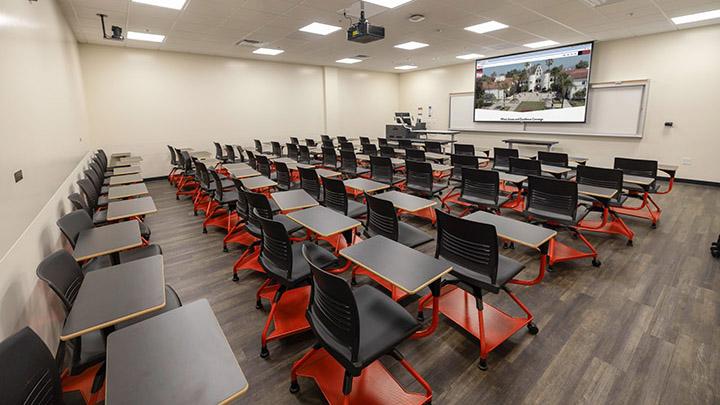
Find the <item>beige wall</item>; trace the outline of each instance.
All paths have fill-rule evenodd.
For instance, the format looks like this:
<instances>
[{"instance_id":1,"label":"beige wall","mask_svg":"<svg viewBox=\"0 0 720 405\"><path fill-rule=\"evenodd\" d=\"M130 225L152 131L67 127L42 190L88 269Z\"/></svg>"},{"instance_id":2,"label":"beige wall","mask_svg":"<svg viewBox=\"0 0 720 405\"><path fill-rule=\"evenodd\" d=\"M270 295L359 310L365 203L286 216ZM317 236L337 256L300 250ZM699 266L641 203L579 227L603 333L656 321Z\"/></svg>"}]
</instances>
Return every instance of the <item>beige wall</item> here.
<instances>
[{"instance_id":1,"label":"beige wall","mask_svg":"<svg viewBox=\"0 0 720 405\"><path fill-rule=\"evenodd\" d=\"M166 144L209 151L213 141L251 146L253 139L287 141L290 136L318 138L321 133L357 135L367 133L379 134L397 106L397 77L393 74L360 72L340 69L164 52L90 45L80 45L80 54L87 99L93 145L112 151L126 150L144 156L143 173L146 177L162 176L168 173L169 157ZM356 106L357 96L380 101Z\"/></svg>"},{"instance_id":2,"label":"beige wall","mask_svg":"<svg viewBox=\"0 0 720 405\"><path fill-rule=\"evenodd\" d=\"M0 151L0 187L3 191L0 245L0 339L29 324L51 347L55 346L63 314L53 293L35 276L35 269L42 257L63 246L55 221L69 209L66 197L77 176L79 165L89 149L86 111L76 42L55 2L1 1L0 7L0 114L2 147ZM12 173L23 169L24 180L15 184Z\"/></svg>"},{"instance_id":3,"label":"beige wall","mask_svg":"<svg viewBox=\"0 0 720 405\"><path fill-rule=\"evenodd\" d=\"M623 156L656 159L663 163L680 165L683 157L693 158L691 166L680 166L678 177L720 182L720 173L716 151L720 149L720 116L717 112L719 85L714 78L720 69L720 53L709 50L709 44L720 44L720 25L620 40L597 43L593 63L591 81L596 82L647 78L651 80L644 137L640 139L626 139L609 137L533 135L522 135L521 138L558 140L560 144L554 149L576 155L591 157L590 164L610 167L614 156ZM416 113L419 106L433 106L433 128L448 128L449 92L473 91L473 62L455 66L400 74L400 108ZM510 135L500 133L468 132L459 136L460 141L489 147L505 145L500 141ZM673 121L676 125L672 128L664 127L664 121Z\"/></svg>"}]
</instances>

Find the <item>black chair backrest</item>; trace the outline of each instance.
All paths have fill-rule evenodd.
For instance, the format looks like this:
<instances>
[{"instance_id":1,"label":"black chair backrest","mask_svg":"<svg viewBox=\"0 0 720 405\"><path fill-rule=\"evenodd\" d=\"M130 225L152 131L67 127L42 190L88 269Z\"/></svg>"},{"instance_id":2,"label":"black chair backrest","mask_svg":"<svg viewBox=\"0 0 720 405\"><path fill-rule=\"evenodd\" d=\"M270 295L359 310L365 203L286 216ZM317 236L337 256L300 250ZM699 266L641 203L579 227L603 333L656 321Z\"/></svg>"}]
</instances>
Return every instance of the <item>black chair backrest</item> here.
<instances>
[{"instance_id":1,"label":"black chair backrest","mask_svg":"<svg viewBox=\"0 0 720 405\"><path fill-rule=\"evenodd\" d=\"M100 169L100 175L104 177L104 174L106 170L106 166L102 164L102 163L98 156L96 155L92 157L92 162L90 163L95 163Z\"/></svg>"},{"instance_id":2,"label":"black chair backrest","mask_svg":"<svg viewBox=\"0 0 720 405\"><path fill-rule=\"evenodd\" d=\"M438 142L430 141L426 141L425 144L425 148L426 152L439 153L443 153L442 148L442 144Z\"/></svg>"},{"instance_id":3,"label":"black chair backrest","mask_svg":"<svg viewBox=\"0 0 720 405\"><path fill-rule=\"evenodd\" d=\"M424 162L426 161L425 152L424 150L420 149L407 149L405 150L406 154L406 159L409 161Z\"/></svg>"},{"instance_id":4,"label":"black chair backrest","mask_svg":"<svg viewBox=\"0 0 720 405\"><path fill-rule=\"evenodd\" d=\"M100 179L104 179L104 170L102 169L100 164L96 160L92 160L88 165L91 170L96 173L96 174Z\"/></svg>"},{"instance_id":5,"label":"black chair backrest","mask_svg":"<svg viewBox=\"0 0 720 405\"><path fill-rule=\"evenodd\" d=\"M178 160L178 167L183 171L187 170L187 163L183 154L179 149L176 149L176 153Z\"/></svg>"},{"instance_id":6,"label":"black chair backrest","mask_svg":"<svg viewBox=\"0 0 720 405\"><path fill-rule=\"evenodd\" d=\"M361 137L363 136L359 137L361 145L370 144L370 139L367 137Z\"/></svg>"},{"instance_id":7,"label":"black chair backrest","mask_svg":"<svg viewBox=\"0 0 720 405\"><path fill-rule=\"evenodd\" d=\"M339 179L335 179L327 177L323 177L324 201L324 205L328 208L332 209L346 215L348 211L348 198L346 189L343 181Z\"/></svg>"},{"instance_id":8,"label":"black chair backrest","mask_svg":"<svg viewBox=\"0 0 720 405\"><path fill-rule=\"evenodd\" d=\"M271 141L272 151L273 149L273 155L278 156L278 157L282 156L282 147L279 142L275 141Z\"/></svg>"},{"instance_id":9,"label":"black chair backrest","mask_svg":"<svg viewBox=\"0 0 720 405\"><path fill-rule=\"evenodd\" d=\"M406 187L409 187L417 189L422 189L431 192L433 188L433 175L431 163L407 160L405 165L406 173Z\"/></svg>"},{"instance_id":10,"label":"black chair backrest","mask_svg":"<svg viewBox=\"0 0 720 405\"><path fill-rule=\"evenodd\" d=\"M378 138L378 146L387 146L388 144L387 139L385 138Z\"/></svg>"},{"instance_id":11,"label":"black chair backrest","mask_svg":"<svg viewBox=\"0 0 720 405\"><path fill-rule=\"evenodd\" d=\"M319 201L321 196L321 190L319 178L315 169L311 168L304 168L298 167L298 169L300 174L301 188L309 194L315 199Z\"/></svg>"},{"instance_id":12,"label":"black chair backrest","mask_svg":"<svg viewBox=\"0 0 720 405\"><path fill-rule=\"evenodd\" d=\"M537 176L530 176L528 180L529 189L526 201L526 211L540 210L568 216L571 218L575 217L577 210L578 195L577 190L577 183L570 181Z\"/></svg>"},{"instance_id":13,"label":"black chair backrest","mask_svg":"<svg viewBox=\"0 0 720 405\"><path fill-rule=\"evenodd\" d=\"M188 151L181 151L180 155L182 158L183 165L183 169L186 173L187 172L191 171L192 169L193 162L190 156Z\"/></svg>"},{"instance_id":14,"label":"black chair backrest","mask_svg":"<svg viewBox=\"0 0 720 405\"><path fill-rule=\"evenodd\" d=\"M569 161L568 154L564 153L543 151L538 151L537 160L543 164L564 167L569 167Z\"/></svg>"},{"instance_id":15,"label":"black chair backrest","mask_svg":"<svg viewBox=\"0 0 720 405\"><path fill-rule=\"evenodd\" d=\"M232 145L226 144L225 147L227 159L229 162L234 163L236 159L235 151Z\"/></svg>"},{"instance_id":16,"label":"black chair backrest","mask_svg":"<svg viewBox=\"0 0 720 405\"><path fill-rule=\"evenodd\" d=\"M202 189L207 190L210 188L210 185L213 181L205 164L197 160L195 163L197 173L196 178L200 184Z\"/></svg>"},{"instance_id":17,"label":"black chair backrest","mask_svg":"<svg viewBox=\"0 0 720 405\"><path fill-rule=\"evenodd\" d=\"M60 378L56 362L47 346L33 330L27 326L4 339L0 344L0 363L7 372L3 372L3 377L0 381L0 392L2 392L2 404L63 404L63 398Z\"/></svg>"},{"instance_id":18,"label":"black chair backrest","mask_svg":"<svg viewBox=\"0 0 720 405\"><path fill-rule=\"evenodd\" d=\"M321 141L331 141L331 139L329 135L321 135Z\"/></svg>"},{"instance_id":19,"label":"black chair backrest","mask_svg":"<svg viewBox=\"0 0 720 405\"><path fill-rule=\"evenodd\" d=\"M213 142L216 152L216 159L221 160L226 158L226 155L224 155L222 146L217 142Z\"/></svg>"},{"instance_id":20,"label":"black chair backrest","mask_svg":"<svg viewBox=\"0 0 720 405\"><path fill-rule=\"evenodd\" d=\"M77 181L77 184L84 195L87 203L93 213L98 208L98 204L99 198L95 187L89 179L84 178Z\"/></svg>"},{"instance_id":21,"label":"black chair backrest","mask_svg":"<svg viewBox=\"0 0 720 405\"><path fill-rule=\"evenodd\" d=\"M377 155L378 153L377 146L373 144L367 143L369 144L362 144L362 153L366 155L373 156Z\"/></svg>"},{"instance_id":22,"label":"black chair backrest","mask_svg":"<svg viewBox=\"0 0 720 405\"><path fill-rule=\"evenodd\" d=\"M240 162L244 162L245 161L244 152L245 152L241 145L236 145L237 149L237 153L236 158L240 158Z\"/></svg>"},{"instance_id":23,"label":"black chair backrest","mask_svg":"<svg viewBox=\"0 0 720 405\"><path fill-rule=\"evenodd\" d=\"M100 194L102 187L102 180L101 180L97 177L97 173L95 171L87 169L83 171L83 172L88 180L90 180L94 187L97 194L100 195Z\"/></svg>"},{"instance_id":24,"label":"black chair backrest","mask_svg":"<svg viewBox=\"0 0 720 405\"><path fill-rule=\"evenodd\" d=\"M387 157L373 156L371 154L370 158L371 176L376 180L387 184L391 184L394 176L392 162L391 158Z\"/></svg>"},{"instance_id":25,"label":"black chair backrest","mask_svg":"<svg viewBox=\"0 0 720 405\"><path fill-rule=\"evenodd\" d=\"M341 151L341 170L346 173L357 174L357 159L355 154L352 150L350 151Z\"/></svg>"},{"instance_id":26,"label":"black chair backrest","mask_svg":"<svg viewBox=\"0 0 720 405\"><path fill-rule=\"evenodd\" d=\"M325 147L330 148L334 148L334 144L332 140L322 140L322 147L325 148Z\"/></svg>"},{"instance_id":27,"label":"black chair backrest","mask_svg":"<svg viewBox=\"0 0 720 405\"><path fill-rule=\"evenodd\" d=\"M648 160L628 158L616 157L614 160L614 168L622 170L624 174L645 177L649 177L655 179L657 176L657 169L658 163L654 160Z\"/></svg>"},{"instance_id":28,"label":"black chair backrest","mask_svg":"<svg viewBox=\"0 0 720 405\"><path fill-rule=\"evenodd\" d=\"M40 262L36 270L37 276L46 283L56 294L61 299L66 313L71 309L84 278L81 267L71 254L65 250L61 249L53 253Z\"/></svg>"},{"instance_id":29,"label":"black chair backrest","mask_svg":"<svg viewBox=\"0 0 720 405\"><path fill-rule=\"evenodd\" d=\"M256 151L256 153L262 154L263 152L262 146L263 146L262 142L260 140L256 139L254 139L254 143Z\"/></svg>"},{"instance_id":30,"label":"black chair backrest","mask_svg":"<svg viewBox=\"0 0 720 405\"><path fill-rule=\"evenodd\" d=\"M354 153L354 145L350 142L346 142L348 141L340 143L340 150L343 151L353 151Z\"/></svg>"},{"instance_id":31,"label":"black chair backrest","mask_svg":"<svg viewBox=\"0 0 720 405\"><path fill-rule=\"evenodd\" d=\"M246 150L246 154L248 155L248 163L252 169L256 169L257 165L256 157L255 156L254 152L250 151L251 150Z\"/></svg>"},{"instance_id":32,"label":"black chair backrest","mask_svg":"<svg viewBox=\"0 0 720 405\"><path fill-rule=\"evenodd\" d=\"M92 213L85 200L79 193L73 193L68 196L68 198L72 204L74 209L77 210L83 210L88 213L88 215L92 214Z\"/></svg>"},{"instance_id":33,"label":"black chair backrest","mask_svg":"<svg viewBox=\"0 0 720 405\"><path fill-rule=\"evenodd\" d=\"M298 145L300 144L292 143L287 143L286 145L288 158L292 159L293 160L298 161L299 154Z\"/></svg>"},{"instance_id":34,"label":"black chair backrest","mask_svg":"<svg viewBox=\"0 0 720 405\"><path fill-rule=\"evenodd\" d=\"M475 168L463 167L462 170L461 196L474 197L493 201L497 204L499 197L499 172L487 170L483 170Z\"/></svg>"},{"instance_id":35,"label":"black chair backrest","mask_svg":"<svg viewBox=\"0 0 720 405\"><path fill-rule=\"evenodd\" d=\"M528 176L540 176L542 172L541 171L541 163L537 160L516 158L511 156L509 159L509 172L512 174Z\"/></svg>"},{"instance_id":36,"label":"black chair backrest","mask_svg":"<svg viewBox=\"0 0 720 405\"><path fill-rule=\"evenodd\" d=\"M168 145L167 146L170 151L171 156L170 161L173 166L177 165L177 158L175 152L175 151L172 146Z\"/></svg>"},{"instance_id":37,"label":"black chair backrest","mask_svg":"<svg viewBox=\"0 0 720 405\"><path fill-rule=\"evenodd\" d=\"M306 164L310 164L311 159L308 146L303 145L299 145L299 151L298 162Z\"/></svg>"},{"instance_id":38,"label":"black chair backrest","mask_svg":"<svg viewBox=\"0 0 720 405\"><path fill-rule=\"evenodd\" d=\"M286 163L280 162L275 162L275 172L276 170L278 188L281 190L286 191L291 188L291 175Z\"/></svg>"},{"instance_id":39,"label":"black chair backrest","mask_svg":"<svg viewBox=\"0 0 720 405\"><path fill-rule=\"evenodd\" d=\"M327 166L336 167L337 163L337 155L334 147L330 147L322 146L322 162L323 166Z\"/></svg>"},{"instance_id":40,"label":"black chair backrest","mask_svg":"<svg viewBox=\"0 0 720 405\"><path fill-rule=\"evenodd\" d=\"M238 196L238 200L236 206L236 211L241 221L247 221L249 214L249 210L248 203L244 187L241 180L235 178L231 178L236 188Z\"/></svg>"},{"instance_id":41,"label":"black chair backrest","mask_svg":"<svg viewBox=\"0 0 720 405\"><path fill-rule=\"evenodd\" d=\"M263 155L258 155L255 157L257 170L260 174L270 179L271 175L271 169L270 162L267 156Z\"/></svg>"},{"instance_id":42,"label":"black chair backrest","mask_svg":"<svg viewBox=\"0 0 720 405\"><path fill-rule=\"evenodd\" d=\"M465 155L451 154L451 165L453 166L451 179L458 180L462 179L463 171L462 169L465 168L477 169L479 166L478 157L474 155Z\"/></svg>"},{"instance_id":43,"label":"black chair backrest","mask_svg":"<svg viewBox=\"0 0 720 405\"><path fill-rule=\"evenodd\" d=\"M103 169L107 169L108 165L108 159L103 149L98 149L96 153L100 160L102 164Z\"/></svg>"},{"instance_id":44,"label":"black chair backrest","mask_svg":"<svg viewBox=\"0 0 720 405\"><path fill-rule=\"evenodd\" d=\"M372 196L366 193L365 195L367 207L367 220L365 226L366 230L370 231L376 234L384 236L395 241L398 241L398 222L397 213L392 202Z\"/></svg>"},{"instance_id":45,"label":"black chair backrest","mask_svg":"<svg viewBox=\"0 0 720 405\"><path fill-rule=\"evenodd\" d=\"M305 140L306 142L306 146L311 147L317 146L316 145L315 140L310 138L306 138Z\"/></svg>"},{"instance_id":46,"label":"black chair backrest","mask_svg":"<svg viewBox=\"0 0 720 405\"><path fill-rule=\"evenodd\" d=\"M459 265L469 270L487 276L493 285L497 282L498 260L498 242L495 226L456 217L441 210L436 209L437 221L437 240L435 258L442 258Z\"/></svg>"},{"instance_id":47,"label":"black chair backrest","mask_svg":"<svg viewBox=\"0 0 720 405\"><path fill-rule=\"evenodd\" d=\"M247 204L248 214L246 228L249 233L258 238L262 238L262 225L260 221L260 217L267 219L273 219L272 209L268 200L267 196L261 193L257 193L246 190L244 192Z\"/></svg>"},{"instance_id":48,"label":"black chair backrest","mask_svg":"<svg viewBox=\"0 0 720 405\"><path fill-rule=\"evenodd\" d=\"M575 180L578 184L607 188L617 190L615 195L612 200L619 202L622 198L623 182L623 171L619 169L613 169L581 165L577 165L577 174Z\"/></svg>"},{"instance_id":49,"label":"black chair backrest","mask_svg":"<svg viewBox=\"0 0 720 405\"><path fill-rule=\"evenodd\" d=\"M398 140L399 147L402 149L408 150L409 149L414 149L414 147L411 140L407 139L402 139Z\"/></svg>"},{"instance_id":50,"label":"black chair backrest","mask_svg":"<svg viewBox=\"0 0 720 405\"><path fill-rule=\"evenodd\" d=\"M215 183L215 198L218 200L222 201L223 199L224 193L220 177L218 173L214 170L208 170L208 172L211 176L211 178Z\"/></svg>"},{"instance_id":51,"label":"black chair backrest","mask_svg":"<svg viewBox=\"0 0 720 405\"><path fill-rule=\"evenodd\" d=\"M290 137L291 144L298 145L299 145L299 139L296 137Z\"/></svg>"},{"instance_id":52,"label":"black chair backrest","mask_svg":"<svg viewBox=\"0 0 720 405\"><path fill-rule=\"evenodd\" d=\"M292 276L293 260L292 243L285 227L281 222L275 221L259 216L258 219L261 225L262 231L262 237L261 258L264 260L269 260L274 266L263 267L270 278L276 281L279 279L290 279Z\"/></svg>"},{"instance_id":53,"label":"black chair backrest","mask_svg":"<svg viewBox=\"0 0 720 405\"><path fill-rule=\"evenodd\" d=\"M497 167L502 168L509 168L509 157L519 157L519 151L516 149L503 148L495 147L494 149L494 153L493 170Z\"/></svg>"},{"instance_id":54,"label":"black chair backrest","mask_svg":"<svg viewBox=\"0 0 720 405\"><path fill-rule=\"evenodd\" d=\"M306 313L306 317L317 338L327 347L334 346L323 342L327 339L340 344L350 352L350 359L354 362L358 360L360 333L360 324L357 304L350 287L342 277L326 272L312 262L307 248L303 246L303 255L310 267L313 281L309 303ZM318 333L320 329L324 333Z\"/></svg>"},{"instance_id":55,"label":"black chair backrest","mask_svg":"<svg viewBox=\"0 0 720 405\"><path fill-rule=\"evenodd\" d=\"M337 140L339 144L345 143L348 142L347 137L343 136L337 136Z\"/></svg>"},{"instance_id":56,"label":"black chair backrest","mask_svg":"<svg viewBox=\"0 0 720 405\"><path fill-rule=\"evenodd\" d=\"M454 153L460 155L470 155L474 156L475 154L475 150L474 145L470 144L455 144L454 149Z\"/></svg>"},{"instance_id":57,"label":"black chair backrest","mask_svg":"<svg viewBox=\"0 0 720 405\"><path fill-rule=\"evenodd\" d=\"M395 149L391 146L380 146L380 156L385 157L391 157L389 158L395 157Z\"/></svg>"}]
</instances>

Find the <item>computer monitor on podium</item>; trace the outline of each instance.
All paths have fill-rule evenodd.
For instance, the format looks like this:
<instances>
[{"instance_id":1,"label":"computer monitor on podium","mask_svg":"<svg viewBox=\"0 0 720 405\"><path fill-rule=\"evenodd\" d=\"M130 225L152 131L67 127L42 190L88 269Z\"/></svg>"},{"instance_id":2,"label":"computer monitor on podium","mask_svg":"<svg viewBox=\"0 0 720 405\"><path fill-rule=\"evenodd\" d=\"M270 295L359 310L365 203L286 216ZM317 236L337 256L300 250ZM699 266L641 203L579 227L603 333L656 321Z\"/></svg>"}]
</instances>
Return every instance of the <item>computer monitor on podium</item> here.
<instances>
[{"instance_id":1,"label":"computer monitor on podium","mask_svg":"<svg viewBox=\"0 0 720 405\"><path fill-rule=\"evenodd\" d=\"M411 116L409 112L396 112L395 114L396 122L410 126L413 126Z\"/></svg>"}]
</instances>

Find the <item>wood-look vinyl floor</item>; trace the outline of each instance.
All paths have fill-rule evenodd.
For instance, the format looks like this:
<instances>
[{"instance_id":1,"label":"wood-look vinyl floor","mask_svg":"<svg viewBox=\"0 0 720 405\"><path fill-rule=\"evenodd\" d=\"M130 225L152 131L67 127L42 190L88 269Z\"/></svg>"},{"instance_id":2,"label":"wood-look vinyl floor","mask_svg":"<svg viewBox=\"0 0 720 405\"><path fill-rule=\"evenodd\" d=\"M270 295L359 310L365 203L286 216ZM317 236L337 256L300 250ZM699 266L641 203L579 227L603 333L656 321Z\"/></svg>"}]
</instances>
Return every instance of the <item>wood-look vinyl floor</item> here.
<instances>
[{"instance_id":1,"label":"wood-look vinyl floor","mask_svg":"<svg viewBox=\"0 0 720 405\"><path fill-rule=\"evenodd\" d=\"M479 342L442 315L436 332L428 338L408 340L399 349L432 388L434 404L499 403L517 404L552 403L703 404L720 403L720 261L711 257L708 246L720 233L720 217L717 213L720 189L679 183L671 193L656 199L664 210L657 229L651 229L648 221L625 217L625 221L636 234L634 247L626 246L624 237L584 232L601 256L602 267L592 267L590 259L557 264L538 286L510 286L514 293L531 311L541 332L533 337L524 328L488 355L489 371L478 370ZM322 404L326 402L314 381L300 376L301 391L294 396L288 392L291 365L315 343L311 332L269 343L270 357L260 358L260 335L271 305L255 310L255 291L264 279L259 273L240 273L240 282L231 282L232 265L243 252L239 245L230 245L230 253L222 253L223 230L211 227L207 235L202 233L203 214L193 216L191 200L186 196L177 202L174 189L167 181L157 180L146 184L159 211L145 218L152 231L151 242L162 245L165 258L166 282L175 288L184 303L207 297L250 383L249 392L236 402L251 404ZM500 252L527 265L520 277L531 280L538 272L539 253L520 246ZM409 391L424 391L391 357L381 360ZM523 314L506 294L486 295L486 301L514 315ZM428 220L403 216L404 220L434 235ZM574 247L579 243L563 233L559 238ZM407 309L415 314L417 302L410 299ZM432 255L434 242L419 249ZM359 277L360 284L373 282L367 278ZM508 216L523 218L508 209Z\"/></svg>"}]
</instances>

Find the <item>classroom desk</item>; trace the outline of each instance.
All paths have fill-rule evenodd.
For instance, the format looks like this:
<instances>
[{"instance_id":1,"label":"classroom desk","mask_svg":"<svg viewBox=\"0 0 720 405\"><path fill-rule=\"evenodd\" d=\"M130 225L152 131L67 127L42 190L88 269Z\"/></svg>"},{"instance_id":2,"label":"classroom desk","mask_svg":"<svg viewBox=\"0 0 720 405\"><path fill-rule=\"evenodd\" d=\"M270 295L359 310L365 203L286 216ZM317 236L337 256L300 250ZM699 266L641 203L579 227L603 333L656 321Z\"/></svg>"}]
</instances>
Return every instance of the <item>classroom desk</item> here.
<instances>
[{"instance_id":1,"label":"classroom desk","mask_svg":"<svg viewBox=\"0 0 720 405\"><path fill-rule=\"evenodd\" d=\"M443 160L450 159L450 156L448 155L438 153L430 152L425 152L425 155L426 159L435 160Z\"/></svg>"},{"instance_id":2,"label":"classroom desk","mask_svg":"<svg viewBox=\"0 0 720 405\"><path fill-rule=\"evenodd\" d=\"M288 157L282 157L274 159L274 162L279 162L288 164L289 163L297 163L296 161Z\"/></svg>"},{"instance_id":3,"label":"classroom desk","mask_svg":"<svg viewBox=\"0 0 720 405\"><path fill-rule=\"evenodd\" d=\"M561 174L567 173L571 171L571 169L567 167L555 166L551 165L541 164L541 168L542 172L550 173L554 175L555 177L559 178Z\"/></svg>"},{"instance_id":4,"label":"classroom desk","mask_svg":"<svg viewBox=\"0 0 720 405\"><path fill-rule=\"evenodd\" d=\"M213 158L199 158L198 160L202 161L206 166L215 166L222 162L221 161L217 159Z\"/></svg>"},{"instance_id":5,"label":"classroom desk","mask_svg":"<svg viewBox=\"0 0 720 405\"><path fill-rule=\"evenodd\" d=\"M114 176L121 175L134 174L141 173L142 171L140 166L125 166L127 167L122 167L114 168L113 170L113 174Z\"/></svg>"},{"instance_id":6,"label":"classroom desk","mask_svg":"<svg viewBox=\"0 0 720 405\"><path fill-rule=\"evenodd\" d=\"M312 169L316 168L316 166L302 163L288 163L286 164L289 170L292 170L297 171L299 167L300 168L308 169Z\"/></svg>"},{"instance_id":7,"label":"classroom desk","mask_svg":"<svg viewBox=\"0 0 720 405\"><path fill-rule=\"evenodd\" d=\"M593 186L584 184L578 184L578 193L593 197L602 200L609 200L617 194L617 190L609 188Z\"/></svg>"},{"instance_id":8,"label":"classroom desk","mask_svg":"<svg viewBox=\"0 0 720 405\"><path fill-rule=\"evenodd\" d=\"M88 273L79 288L76 298L64 324L61 334L60 339L66 341L93 331L107 328L120 323L162 308L166 305L164 274L163 255L157 255L101 269Z\"/></svg>"},{"instance_id":9,"label":"classroom desk","mask_svg":"<svg viewBox=\"0 0 720 405\"><path fill-rule=\"evenodd\" d=\"M680 167L676 165L662 164L658 164L658 169L666 173L672 177L674 178L676 172L679 168Z\"/></svg>"},{"instance_id":10,"label":"classroom desk","mask_svg":"<svg viewBox=\"0 0 720 405\"><path fill-rule=\"evenodd\" d=\"M645 189L649 188L655 181L655 178L646 177L631 175L627 175L623 174L623 183L629 183L636 184L641 186Z\"/></svg>"},{"instance_id":11,"label":"classroom desk","mask_svg":"<svg viewBox=\"0 0 720 405\"><path fill-rule=\"evenodd\" d=\"M513 149L513 145L516 144L536 146L545 146L547 149L547 151L551 151L551 147L559 143L558 141L544 141L538 140L516 139L506 139L502 141L508 144L508 149Z\"/></svg>"},{"instance_id":12,"label":"classroom desk","mask_svg":"<svg viewBox=\"0 0 720 405\"><path fill-rule=\"evenodd\" d=\"M405 212L412 213L435 206L437 202L409 194L394 190L376 195L377 198L392 202L395 208Z\"/></svg>"},{"instance_id":13,"label":"classroom desk","mask_svg":"<svg viewBox=\"0 0 720 405\"><path fill-rule=\"evenodd\" d=\"M516 242L523 245L540 250L541 255L539 275L533 280L510 280L510 283L526 285L534 285L540 283L544 277L546 269L547 257L550 240L557 235L556 231L514 219L493 214L483 211L478 211L462 218L467 220L489 224L495 226L498 238L504 239L511 242Z\"/></svg>"},{"instance_id":14,"label":"classroom desk","mask_svg":"<svg viewBox=\"0 0 720 405\"><path fill-rule=\"evenodd\" d=\"M243 179L248 178L259 176L261 175L261 173L249 167L246 168L228 169L228 171L232 177L239 179Z\"/></svg>"},{"instance_id":15,"label":"classroom desk","mask_svg":"<svg viewBox=\"0 0 720 405\"><path fill-rule=\"evenodd\" d=\"M391 161L394 166L401 166L405 164L405 160L403 159L395 158L391 158ZM357 153L356 158L361 161L370 161L370 156L368 155L362 154L358 154Z\"/></svg>"},{"instance_id":16,"label":"classroom desk","mask_svg":"<svg viewBox=\"0 0 720 405\"><path fill-rule=\"evenodd\" d=\"M350 218L324 206L316 206L286 214L286 216L314 233L327 238L358 227L362 224L354 219Z\"/></svg>"},{"instance_id":17,"label":"classroom desk","mask_svg":"<svg viewBox=\"0 0 720 405\"><path fill-rule=\"evenodd\" d=\"M504 172L499 172L499 180L504 182L508 182L512 183L517 184L523 183L526 179L527 181L527 176L521 175L512 174Z\"/></svg>"},{"instance_id":18,"label":"classroom desk","mask_svg":"<svg viewBox=\"0 0 720 405\"><path fill-rule=\"evenodd\" d=\"M450 165L439 164L435 163L431 163L432 170L438 172L450 171L452 170L454 166Z\"/></svg>"},{"instance_id":19,"label":"classroom desk","mask_svg":"<svg viewBox=\"0 0 720 405\"><path fill-rule=\"evenodd\" d=\"M286 212L306 208L317 206L320 204L304 190L291 190L289 191L284 191L272 193L270 196L277 204L281 211Z\"/></svg>"},{"instance_id":20,"label":"classroom desk","mask_svg":"<svg viewBox=\"0 0 720 405\"><path fill-rule=\"evenodd\" d=\"M121 185L126 184L134 183L138 183L143 181L143 177L139 174L130 174L128 175L111 176L109 180L109 186Z\"/></svg>"},{"instance_id":21,"label":"classroom desk","mask_svg":"<svg viewBox=\"0 0 720 405\"><path fill-rule=\"evenodd\" d=\"M223 162L222 167L228 170L237 169L253 169L247 163L243 163L239 162L240 163L224 163Z\"/></svg>"},{"instance_id":22,"label":"classroom desk","mask_svg":"<svg viewBox=\"0 0 720 405\"><path fill-rule=\"evenodd\" d=\"M320 177L328 177L330 178L340 176L342 175L342 173L322 168L316 168L315 170L319 178Z\"/></svg>"},{"instance_id":23,"label":"classroom desk","mask_svg":"<svg viewBox=\"0 0 720 405\"><path fill-rule=\"evenodd\" d=\"M205 151L191 151L193 152L189 152L190 157L203 158L207 158L212 156L211 152Z\"/></svg>"},{"instance_id":24,"label":"classroom desk","mask_svg":"<svg viewBox=\"0 0 720 405\"><path fill-rule=\"evenodd\" d=\"M277 186L276 182L267 178L263 176L256 176L240 179L244 187L249 190L252 191L259 189Z\"/></svg>"},{"instance_id":25,"label":"classroom desk","mask_svg":"<svg viewBox=\"0 0 720 405\"><path fill-rule=\"evenodd\" d=\"M429 286L432 292L434 305L432 324L426 329L415 333L412 337L417 338L426 337L433 333L437 325L439 314L437 302L440 292L442 276L452 271L452 265L444 260L439 260L387 238L378 235L357 243L352 246L343 249L338 253L348 260L389 283L394 288L398 288L409 295L416 294L424 288Z\"/></svg>"},{"instance_id":26,"label":"classroom desk","mask_svg":"<svg viewBox=\"0 0 720 405\"><path fill-rule=\"evenodd\" d=\"M226 338L207 300L203 299L183 306L114 332L107 338L107 360L106 403L110 405L117 403L130 404L190 403L195 404L227 404L243 395L248 390L248 383Z\"/></svg>"},{"instance_id":27,"label":"classroom desk","mask_svg":"<svg viewBox=\"0 0 720 405\"><path fill-rule=\"evenodd\" d=\"M110 155L111 158L115 158L117 159L131 156L131 152L117 152L119 153L114 153Z\"/></svg>"},{"instance_id":28,"label":"classroom desk","mask_svg":"<svg viewBox=\"0 0 720 405\"><path fill-rule=\"evenodd\" d=\"M125 167L130 166L134 163L126 162L120 162L120 159L116 158L111 158L108 163L108 169L112 169L120 167Z\"/></svg>"},{"instance_id":29,"label":"classroom desk","mask_svg":"<svg viewBox=\"0 0 720 405\"><path fill-rule=\"evenodd\" d=\"M113 221L128 218L138 217L144 215L157 212L157 210L152 197L148 196L149 197L144 197L119 201L112 201L108 203L107 214L107 221Z\"/></svg>"},{"instance_id":30,"label":"classroom desk","mask_svg":"<svg viewBox=\"0 0 720 405\"><path fill-rule=\"evenodd\" d=\"M114 264L118 264L119 260L118 252L132 248L142 246L142 241L138 221L126 221L119 223L93 228L83 231L79 234L73 254L74 258L78 261L82 261L91 258L110 254Z\"/></svg>"},{"instance_id":31,"label":"classroom desk","mask_svg":"<svg viewBox=\"0 0 720 405\"><path fill-rule=\"evenodd\" d=\"M148 194L148 191L144 183L137 183L133 184L125 185L109 187L108 192L108 200L122 199L142 195Z\"/></svg>"},{"instance_id":32,"label":"classroom desk","mask_svg":"<svg viewBox=\"0 0 720 405\"><path fill-rule=\"evenodd\" d=\"M122 163L139 163L143 161L143 158L140 156L131 156L127 157L121 158L118 160Z\"/></svg>"},{"instance_id":33,"label":"classroom desk","mask_svg":"<svg viewBox=\"0 0 720 405\"><path fill-rule=\"evenodd\" d=\"M180 151L185 151L190 152L194 151L194 148L187 147L185 148L179 148Z\"/></svg>"},{"instance_id":34,"label":"classroom desk","mask_svg":"<svg viewBox=\"0 0 720 405\"><path fill-rule=\"evenodd\" d=\"M367 192L369 194L373 193L373 192L386 189L390 187L389 185L365 178L358 177L356 178L344 180L345 187L356 191L351 193L355 196L362 194L363 192Z\"/></svg>"},{"instance_id":35,"label":"classroom desk","mask_svg":"<svg viewBox=\"0 0 720 405\"><path fill-rule=\"evenodd\" d=\"M570 156L569 155L568 160L576 163L580 165L585 165L589 159L589 158L584 157Z\"/></svg>"}]
</instances>

